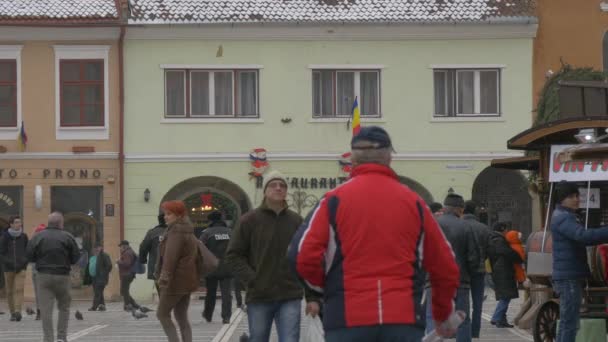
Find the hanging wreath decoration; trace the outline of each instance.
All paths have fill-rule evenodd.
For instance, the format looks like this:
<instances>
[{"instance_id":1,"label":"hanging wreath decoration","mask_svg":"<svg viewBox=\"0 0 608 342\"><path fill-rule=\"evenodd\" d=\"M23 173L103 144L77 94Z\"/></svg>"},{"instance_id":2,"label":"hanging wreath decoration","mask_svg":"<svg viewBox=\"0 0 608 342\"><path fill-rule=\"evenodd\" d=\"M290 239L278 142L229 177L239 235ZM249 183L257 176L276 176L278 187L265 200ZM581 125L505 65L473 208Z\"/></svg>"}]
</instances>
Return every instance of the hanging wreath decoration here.
<instances>
[{"instance_id":1,"label":"hanging wreath decoration","mask_svg":"<svg viewBox=\"0 0 608 342\"><path fill-rule=\"evenodd\" d=\"M256 148L251 151L249 155L251 162L252 170L248 173L252 178L255 177L257 178L262 176L269 166L267 159L267 153L266 149L262 148Z\"/></svg>"},{"instance_id":2,"label":"hanging wreath decoration","mask_svg":"<svg viewBox=\"0 0 608 342\"><path fill-rule=\"evenodd\" d=\"M343 173L348 174L352 171L352 166L351 157L352 153L350 152L346 152L341 155L341 156L340 160L338 162Z\"/></svg>"}]
</instances>

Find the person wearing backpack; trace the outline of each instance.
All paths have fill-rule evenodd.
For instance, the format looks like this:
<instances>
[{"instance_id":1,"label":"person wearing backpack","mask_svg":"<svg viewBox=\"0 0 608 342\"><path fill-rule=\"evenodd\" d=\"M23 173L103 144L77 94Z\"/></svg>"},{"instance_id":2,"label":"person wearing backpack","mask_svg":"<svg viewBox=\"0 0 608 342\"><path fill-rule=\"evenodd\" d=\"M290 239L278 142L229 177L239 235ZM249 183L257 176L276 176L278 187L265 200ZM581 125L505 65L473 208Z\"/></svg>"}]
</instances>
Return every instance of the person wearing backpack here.
<instances>
[{"instance_id":1,"label":"person wearing backpack","mask_svg":"<svg viewBox=\"0 0 608 342\"><path fill-rule=\"evenodd\" d=\"M131 284L135 278L135 273L134 266L136 266L137 256L129 244L130 241L124 240L119 243L120 251L120 257L117 263L119 269L120 281L120 292L123 297L125 311L131 311L140 307L130 295L130 288Z\"/></svg>"},{"instance_id":2,"label":"person wearing backpack","mask_svg":"<svg viewBox=\"0 0 608 342\"><path fill-rule=\"evenodd\" d=\"M214 211L207 216L211 222L210 226L202 232L200 240L219 260L219 265L217 269L206 277L206 284L207 292L205 297L204 310L201 315L207 322L211 322L216 302L217 287L219 282L222 299L222 308L221 312L222 322L226 324L230 323L232 299L231 296L231 286L233 278L231 273L223 261L230 240L231 230L222 219L222 214L218 211Z\"/></svg>"},{"instance_id":3,"label":"person wearing backpack","mask_svg":"<svg viewBox=\"0 0 608 342\"><path fill-rule=\"evenodd\" d=\"M200 252L201 247L207 250L195 236L193 226L187 215L187 210L183 201L169 201L161 203L161 208L165 215L165 220L168 226L159 245L158 256L159 256L154 275L157 281L160 292L159 304L157 308L157 315L169 342L180 342L177 331L171 317L172 312L179 326L182 339L181 342L192 342L192 329L188 317L188 311L191 293L198 289L201 275L205 272L200 270L203 266L204 258ZM213 254L209 253L212 259Z\"/></svg>"}]
</instances>

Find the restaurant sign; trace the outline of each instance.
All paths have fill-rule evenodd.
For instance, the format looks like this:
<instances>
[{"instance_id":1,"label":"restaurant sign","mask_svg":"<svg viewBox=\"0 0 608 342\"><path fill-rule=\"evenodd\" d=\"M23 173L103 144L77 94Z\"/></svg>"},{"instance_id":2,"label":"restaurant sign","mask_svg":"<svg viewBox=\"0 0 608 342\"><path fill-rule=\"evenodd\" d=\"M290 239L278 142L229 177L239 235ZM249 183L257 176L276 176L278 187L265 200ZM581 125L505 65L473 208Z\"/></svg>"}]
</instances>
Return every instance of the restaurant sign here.
<instances>
[{"instance_id":1,"label":"restaurant sign","mask_svg":"<svg viewBox=\"0 0 608 342\"><path fill-rule=\"evenodd\" d=\"M571 182L580 181L608 181L608 158L604 160L580 161L574 161L562 162L559 157L560 153L568 148L572 148L577 145L551 145L551 151L549 181L552 182L567 181Z\"/></svg>"}]
</instances>

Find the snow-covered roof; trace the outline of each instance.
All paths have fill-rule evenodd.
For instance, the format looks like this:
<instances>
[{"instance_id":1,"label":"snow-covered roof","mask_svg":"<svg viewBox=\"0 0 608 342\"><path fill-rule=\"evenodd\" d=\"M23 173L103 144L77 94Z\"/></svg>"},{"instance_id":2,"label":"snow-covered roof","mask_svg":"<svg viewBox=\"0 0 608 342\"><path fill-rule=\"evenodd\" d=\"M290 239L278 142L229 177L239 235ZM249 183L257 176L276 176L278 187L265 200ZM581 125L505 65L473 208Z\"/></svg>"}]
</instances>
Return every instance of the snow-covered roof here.
<instances>
[{"instance_id":1,"label":"snow-covered roof","mask_svg":"<svg viewBox=\"0 0 608 342\"><path fill-rule=\"evenodd\" d=\"M0 23L5 22L37 22L41 21L64 22L77 22L113 21L118 20L119 16L117 5L117 1L113 0L0 0Z\"/></svg>"},{"instance_id":2,"label":"snow-covered roof","mask_svg":"<svg viewBox=\"0 0 608 342\"><path fill-rule=\"evenodd\" d=\"M476 22L496 19L527 20L534 16L535 0L129 0L131 12L129 23L136 24L170 24L272 22L278 23L335 22L451 22Z\"/></svg>"}]
</instances>

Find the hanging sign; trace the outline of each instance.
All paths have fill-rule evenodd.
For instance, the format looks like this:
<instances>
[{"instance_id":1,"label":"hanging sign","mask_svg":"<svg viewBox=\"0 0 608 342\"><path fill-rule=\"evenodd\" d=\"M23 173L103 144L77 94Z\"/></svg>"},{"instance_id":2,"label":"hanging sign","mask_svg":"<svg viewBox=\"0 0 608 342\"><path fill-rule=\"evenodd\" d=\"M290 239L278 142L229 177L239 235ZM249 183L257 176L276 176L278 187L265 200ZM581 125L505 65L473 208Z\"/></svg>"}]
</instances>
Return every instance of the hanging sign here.
<instances>
[{"instance_id":1,"label":"hanging sign","mask_svg":"<svg viewBox=\"0 0 608 342\"><path fill-rule=\"evenodd\" d=\"M577 145L551 145L551 151L549 181L552 182L567 181L571 182L578 181L603 181L608 180L608 158L604 160L582 161L574 161L562 162L559 157L559 154L567 148L571 148Z\"/></svg>"}]
</instances>

